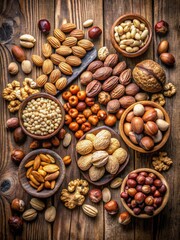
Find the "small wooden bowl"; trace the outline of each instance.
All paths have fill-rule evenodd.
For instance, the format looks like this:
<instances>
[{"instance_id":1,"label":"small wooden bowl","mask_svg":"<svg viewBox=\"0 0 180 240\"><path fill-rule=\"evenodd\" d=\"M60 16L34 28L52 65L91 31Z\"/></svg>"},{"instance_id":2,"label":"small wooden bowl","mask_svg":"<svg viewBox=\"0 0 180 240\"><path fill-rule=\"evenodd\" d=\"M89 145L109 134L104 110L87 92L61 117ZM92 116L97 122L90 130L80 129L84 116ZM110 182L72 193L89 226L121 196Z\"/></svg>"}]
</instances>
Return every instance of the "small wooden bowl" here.
<instances>
[{"instance_id":1,"label":"small wooden bowl","mask_svg":"<svg viewBox=\"0 0 180 240\"><path fill-rule=\"evenodd\" d=\"M92 181L89 176L88 169L87 171L83 171L79 168L84 178L89 182L96 186L101 186L105 185L115 178L119 173L123 171L127 164L128 164L130 156L128 152L128 149L126 145L122 140L120 136L112 129L106 126L102 126L95 128L91 130L82 136L79 140L80 141L84 139L85 139L86 134L90 133L94 133L95 135L102 130L108 130L111 134L113 138L117 138L118 139L120 143L122 148L124 148L127 152L127 157L125 161L122 165L120 165L119 169L116 174L113 175L107 172L105 172L104 176L100 179L97 181ZM78 158L76 158L76 162L78 160L81 155L79 154L78 153Z\"/></svg>"},{"instance_id":2,"label":"small wooden bowl","mask_svg":"<svg viewBox=\"0 0 180 240\"><path fill-rule=\"evenodd\" d=\"M31 137L35 139L41 140L46 139L48 139L52 137L57 134L62 127L63 127L64 123L65 114L64 109L61 103L58 99L53 96L46 93L38 93L30 96L23 101L20 107L18 114L20 125L25 133L25 134L30 136ZM41 97L52 100L59 105L60 109L61 109L61 113L62 117L61 122L58 128L52 133L46 135L40 136L42 135L36 135L31 133L25 128L23 124L22 113L28 102L34 99L40 98Z\"/></svg>"},{"instance_id":3,"label":"small wooden bowl","mask_svg":"<svg viewBox=\"0 0 180 240\"><path fill-rule=\"evenodd\" d=\"M116 51L120 53L124 56L126 57L133 58L142 55L148 48L152 39L152 28L149 22L142 16L138 14L137 14L129 13L131 14L126 14L120 17L113 23L110 34L111 36L111 41L113 46L116 50ZM115 26L117 26L126 20L134 20L132 19L137 19L141 22L145 24L149 31L149 37L144 47L140 48L137 52L133 53L129 53L122 49L120 47L116 41L114 35L114 30Z\"/></svg>"},{"instance_id":4,"label":"small wooden bowl","mask_svg":"<svg viewBox=\"0 0 180 240\"><path fill-rule=\"evenodd\" d=\"M58 190L62 183L64 179L65 175L65 166L61 157L55 152L51 150L47 149L39 149L31 152L26 155L21 162L21 163L18 170L18 177L21 184L24 190L29 194L35 197L40 198L47 198L51 196ZM32 187L29 183L27 178L26 177L26 170L28 170L24 167L27 162L35 158L36 154L37 155L41 153L45 154L49 154L56 160L55 164L59 166L60 170L60 174L56 181L56 184L54 189L44 189L40 192L37 192L35 188Z\"/></svg>"},{"instance_id":5,"label":"small wooden bowl","mask_svg":"<svg viewBox=\"0 0 180 240\"><path fill-rule=\"evenodd\" d=\"M151 216L144 213L137 215L135 215L131 208L128 207L124 199L122 198L121 197L121 201L125 209L133 216L139 218L145 218L143 219L151 218L160 213L166 205L168 201L169 197L170 189L169 191L169 186L166 180L163 175L162 175L158 172L152 169L148 168L139 168L141 169L137 169L129 173L124 179L122 183L120 193L124 192L124 191L128 177L129 174L132 173L138 173L143 171L148 172L154 173L162 182L162 183L166 186L167 190L164 196L163 197L163 201L160 207L159 207L155 210L153 215Z\"/></svg>"},{"instance_id":6,"label":"small wooden bowl","mask_svg":"<svg viewBox=\"0 0 180 240\"><path fill-rule=\"evenodd\" d=\"M169 137L170 133L170 126L168 129L164 134L162 139L160 143L156 144L153 149L148 151L144 149L137 145L133 144L129 138L128 138L124 132L124 125L127 114L133 109L135 105L140 103L143 105L149 106L160 109L163 113L165 118L165 121L169 123L170 125L170 119L167 113L163 107L162 107L158 104L152 101L140 101L133 104L125 110L121 117L119 124L119 128L120 134L123 139L128 146L136 151L143 153L151 153L157 151L162 148L167 141Z\"/></svg>"}]
</instances>

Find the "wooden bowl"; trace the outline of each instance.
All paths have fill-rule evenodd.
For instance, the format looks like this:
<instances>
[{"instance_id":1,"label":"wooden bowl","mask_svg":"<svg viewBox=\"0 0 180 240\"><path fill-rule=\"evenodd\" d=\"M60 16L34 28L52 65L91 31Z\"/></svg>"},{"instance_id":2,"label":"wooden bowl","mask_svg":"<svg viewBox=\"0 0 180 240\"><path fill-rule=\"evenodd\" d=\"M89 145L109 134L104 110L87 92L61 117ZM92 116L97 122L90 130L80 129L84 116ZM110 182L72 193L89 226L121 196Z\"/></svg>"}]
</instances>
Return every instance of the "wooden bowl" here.
<instances>
[{"instance_id":1,"label":"wooden bowl","mask_svg":"<svg viewBox=\"0 0 180 240\"><path fill-rule=\"evenodd\" d=\"M129 13L131 14L126 14L118 18L113 24L111 28L111 32L110 33L111 37L111 41L113 46L116 50L116 51L120 53L124 56L126 57L133 58L142 55L148 48L152 39L152 29L150 23L142 16L138 14L137 14ZM131 20L133 19L137 19L141 22L145 24L149 31L149 37L145 45L136 52L134 53L129 53L119 47L119 46L115 39L114 34L114 30L115 26L117 26L126 20Z\"/></svg>"},{"instance_id":2,"label":"wooden bowl","mask_svg":"<svg viewBox=\"0 0 180 240\"><path fill-rule=\"evenodd\" d=\"M40 198L47 198L51 196L58 190L62 183L64 179L65 175L65 166L61 157L55 152L51 150L47 149L39 149L31 152L26 155L21 162L21 163L18 170L18 177L21 184L24 190L29 194L35 197ZM45 154L49 154L56 160L55 164L59 166L60 170L60 174L56 181L56 184L54 189L44 189L40 192L37 192L35 188L32 187L29 183L27 178L26 177L26 170L28 170L24 167L27 162L33 159L37 155L41 153Z\"/></svg>"},{"instance_id":3,"label":"wooden bowl","mask_svg":"<svg viewBox=\"0 0 180 240\"><path fill-rule=\"evenodd\" d=\"M131 208L128 207L124 199L122 198L121 197L121 201L125 209L133 216L139 218L151 218L160 213L166 205L168 201L169 197L170 189L169 191L169 186L166 180L163 175L162 175L158 172L152 169L148 168L139 168L141 169L137 169L129 173L124 179L122 183L120 193L124 192L124 191L128 177L129 174L132 173L138 173L144 171L154 173L162 182L165 186L166 186L167 190L164 196L163 195L163 200L161 205L155 210L153 215L151 216L144 213L137 215L135 215Z\"/></svg>"},{"instance_id":4,"label":"wooden bowl","mask_svg":"<svg viewBox=\"0 0 180 240\"><path fill-rule=\"evenodd\" d=\"M120 143L122 148L124 148L127 152L127 157L125 161L122 165L120 165L119 169L116 174L113 175L107 172L105 172L104 176L100 179L97 181L92 181L89 176L88 169L87 171L83 171L80 169L81 172L84 178L89 182L96 186L101 186L105 185L115 178L119 173L123 171L127 164L128 164L130 156L128 152L128 149L124 142L122 140L120 136L112 129L106 126L101 126L96 128L95 128L91 130L82 136L79 140L80 141L84 139L85 139L86 134L91 133L92 133L96 134L102 130L108 130L111 134L113 138L117 138L118 139ZM79 154L78 153L78 158L76 158L76 162L78 160L81 155Z\"/></svg>"},{"instance_id":5,"label":"wooden bowl","mask_svg":"<svg viewBox=\"0 0 180 240\"><path fill-rule=\"evenodd\" d=\"M124 125L127 114L133 109L135 105L140 103L143 105L152 106L152 107L160 109L163 113L165 117L165 121L167 121L170 125L170 119L167 113L163 107L162 107L158 104L152 101L140 101L133 104L125 110L121 117L119 124L119 128L120 134L123 139L128 146L136 151L143 153L151 153L157 151L162 148L167 141L169 137L170 133L170 126L168 129L164 134L162 139L160 143L156 144L153 149L148 151L133 143L131 141L126 135L124 132Z\"/></svg>"},{"instance_id":6,"label":"wooden bowl","mask_svg":"<svg viewBox=\"0 0 180 240\"><path fill-rule=\"evenodd\" d=\"M30 136L31 137L35 139L41 140L46 139L48 139L57 134L61 128L62 128L64 124L64 120L65 114L64 109L61 103L58 99L53 96L46 93L38 93L30 96L23 101L20 107L18 114L20 125L25 133L25 134ZM52 133L46 135L40 136L42 135L36 135L31 133L25 128L23 124L22 113L28 102L34 99L40 98L41 97L46 98L52 100L59 105L59 106L61 110L62 117L61 122L58 128Z\"/></svg>"}]
</instances>

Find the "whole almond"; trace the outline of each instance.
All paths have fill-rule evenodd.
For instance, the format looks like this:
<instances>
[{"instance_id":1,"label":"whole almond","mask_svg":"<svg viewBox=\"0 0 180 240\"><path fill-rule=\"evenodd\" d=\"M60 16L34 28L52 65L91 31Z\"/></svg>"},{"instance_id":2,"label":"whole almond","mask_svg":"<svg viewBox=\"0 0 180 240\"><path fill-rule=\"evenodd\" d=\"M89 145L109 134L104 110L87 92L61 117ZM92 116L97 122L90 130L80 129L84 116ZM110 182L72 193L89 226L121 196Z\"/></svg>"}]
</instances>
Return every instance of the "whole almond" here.
<instances>
[{"instance_id":1,"label":"whole almond","mask_svg":"<svg viewBox=\"0 0 180 240\"><path fill-rule=\"evenodd\" d=\"M43 87L48 80L48 76L44 74L40 75L36 80L36 83L38 87Z\"/></svg>"},{"instance_id":2,"label":"whole almond","mask_svg":"<svg viewBox=\"0 0 180 240\"><path fill-rule=\"evenodd\" d=\"M110 78L110 76L112 72L112 68L110 67L102 67L98 69L97 69L93 75L93 78L97 80L106 80L109 76Z\"/></svg>"},{"instance_id":3,"label":"whole almond","mask_svg":"<svg viewBox=\"0 0 180 240\"><path fill-rule=\"evenodd\" d=\"M59 69L54 69L51 73L49 77L49 81L52 83L54 83L61 77L61 73Z\"/></svg>"},{"instance_id":4,"label":"whole almond","mask_svg":"<svg viewBox=\"0 0 180 240\"><path fill-rule=\"evenodd\" d=\"M59 48L60 46L61 45L59 40L53 36L49 36L47 39L47 40L52 47L55 48Z\"/></svg>"},{"instance_id":5,"label":"whole almond","mask_svg":"<svg viewBox=\"0 0 180 240\"><path fill-rule=\"evenodd\" d=\"M64 57L58 54L55 53L51 55L50 58L53 63L53 64L57 65L61 62L65 62L66 61Z\"/></svg>"},{"instance_id":6,"label":"whole almond","mask_svg":"<svg viewBox=\"0 0 180 240\"><path fill-rule=\"evenodd\" d=\"M81 39L83 40L79 40L77 44L78 46L83 47L86 51L90 51L94 46L94 44L90 41L87 39Z\"/></svg>"},{"instance_id":7,"label":"whole almond","mask_svg":"<svg viewBox=\"0 0 180 240\"><path fill-rule=\"evenodd\" d=\"M53 63L50 59L46 59L43 63L42 68L43 73L48 75L49 74L52 72L53 68Z\"/></svg>"},{"instance_id":8,"label":"whole almond","mask_svg":"<svg viewBox=\"0 0 180 240\"><path fill-rule=\"evenodd\" d=\"M104 188L102 191L102 196L103 202L107 203L108 202L111 200L111 193L109 189L108 188Z\"/></svg>"},{"instance_id":9,"label":"whole almond","mask_svg":"<svg viewBox=\"0 0 180 240\"><path fill-rule=\"evenodd\" d=\"M60 29L54 29L54 37L55 37L61 42L65 40L66 36Z\"/></svg>"},{"instance_id":10,"label":"whole almond","mask_svg":"<svg viewBox=\"0 0 180 240\"><path fill-rule=\"evenodd\" d=\"M56 53L63 56L67 56L71 54L72 53L72 49L68 46L60 46L60 47L56 49Z\"/></svg>"},{"instance_id":11,"label":"whole almond","mask_svg":"<svg viewBox=\"0 0 180 240\"><path fill-rule=\"evenodd\" d=\"M83 48L79 46L74 46L73 45L72 50L73 55L78 56L76 57L83 58L86 54L86 50Z\"/></svg>"},{"instance_id":12,"label":"whole almond","mask_svg":"<svg viewBox=\"0 0 180 240\"><path fill-rule=\"evenodd\" d=\"M126 65L127 66L125 61L121 61L123 62L120 62L114 67L112 75L118 76L126 69Z\"/></svg>"},{"instance_id":13,"label":"whole almond","mask_svg":"<svg viewBox=\"0 0 180 240\"><path fill-rule=\"evenodd\" d=\"M66 75L72 75L73 71L71 66L68 64L64 62L61 62L59 65L59 67L62 73L64 73Z\"/></svg>"},{"instance_id":14,"label":"whole almond","mask_svg":"<svg viewBox=\"0 0 180 240\"><path fill-rule=\"evenodd\" d=\"M26 59L26 55L24 51L21 47L14 45L11 50L13 55L17 61L21 63L22 61Z\"/></svg>"},{"instance_id":15,"label":"whole almond","mask_svg":"<svg viewBox=\"0 0 180 240\"><path fill-rule=\"evenodd\" d=\"M157 50L157 51L160 56L161 53L165 53L168 52L169 44L170 43L166 40L162 40L159 44Z\"/></svg>"},{"instance_id":16,"label":"whole almond","mask_svg":"<svg viewBox=\"0 0 180 240\"><path fill-rule=\"evenodd\" d=\"M99 81L95 80L92 81L87 85L86 90L87 97L94 97L98 95L101 90L101 83Z\"/></svg>"},{"instance_id":17,"label":"whole almond","mask_svg":"<svg viewBox=\"0 0 180 240\"><path fill-rule=\"evenodd\" d=\"M60 172L58 171L57 171L53 173L48 175L45 177L45 181L50 181L54 180L58 178Z\"/></svg>"},{"instance_id":18,"label":"whole almond","mask_svg":"<svg viewBox=\"0 0 180 240\"><path fill-rule=\"evenodd\" d=\"M41 67L43 64L43 60L41 56L37 55L32 55L31 58L33 62L36 66Z\"/></svg>"},{"instance_id":19,"label":"whole almond","mask_svg":"<svg viewBox=\"0 0 180 240\"><path fill-rule=\"evenodd\" d=\"M65 88L67 84L67 78L63 77L59 78L56 82L55 85L58 90L61 90Z\"/></svg>"},{"instance_id":20,"label":"whole almond","mask_svg":"<svg viewBox=\"0 0 180 240\"><path fill-rule=\"evenodd\" d=\"M68 37L64 40L66 41L63 41L62 45L71 47L76 45L77 43L77 38L73 37Z\"/></svg>"},{"instance_id":21,"label":"whole almond","mask_svg":"<svg viewBox=\"0 0 180 240\"><path fill-rule=\"evenodd\" d=\"M125 92L125 87L123 85L119 84L111 91L110 95L112 99L117 99L123 96Z\"/></svg>"},{"instance_id":22,"label":"whole almond","mask_svg":"<svg viewBox=\"0 0 180 240\"><path fill-rule=\"evenodd\" d=\"M78 40L80 40L84 38L84 32L80 29L77 29L73 30L70 34L71 37L74 37Z\"/></svg>"},{"instance_id":23,"label":"whole almond","mask_svg":"<svg viewBox=\"0 0 180 240\"><path fill-rule=\"evenodd\" d=\"M56 95L57 93L56 87L51 83L49 82L47 82L44 86L45 91L48 93L52 95Z\"/></svg>"},{"instance_id":24,"label":"whole almond","mask_svg":"<svg viewBox=\"0 0 180 240\"><path fill-rule=\"evenodd\" d=\"M43 57L49 58L52 53L52 48L50 44L48 43L46 43L42 45L42 54L45 56Z\"/></svg>"},{"instance_id":25,"label":"whole almond","mask_svg":"<svg viewBox=\"0 0 180 240\"><path fill-rule=\"evenodd\" d=\"M132 73L131 69L127 69L123 71L120 75L119 80L121 84L126 86L127 85L131 82L132 74Z\"/></svg>"},{"instance_id":26,"label":"whole almond","mask_svg":"<svg viewBox=\"0 0 180 240\"><path fill-rule=\"evenodd\" d=\"M64 33L68 33L75 29L76 29L76 25L73 23L64 23L66 24L62 24L60 28L62 32L63 31Z\"/></svg>"},{"instance_id":27,"label":"whole almond","mask_svg":"<svg viewBox=\"0 0 180 240\"><path fill-rule=\"evenodd\" d=\"M81 65L82 62L80 58L76 56L68 56L66 59L66 63L67 63L71 66L77 66Z\"/></svg>"},{"instance_id":28,"label":"whole almond","mask_svg":"<svg viewBox=\"0 0 180 240\"><path fill-rule=\"evenodd\" d=\"M119 100L121 107L126 108L127 108L134 103L135 103L135 98L131 96L124 96L119 99Z\"/></svg>"},{"instance_id":29,"label":"whole almond","mask_svg":"<svg viewBox=\"0 0 180 240\"><path fill-rule=\"evenodd\" d=\"M113 68L118 62L118 55L116 54L111 54L107 56L104 62L104 66L107 67L112 67Z\"/></svg>"},{"instance_id":30,"label":"whole almond","mask_svg":"<svg viewBox=\"0 0 180 240\"><path fill-rule=\"evenodd\" d=\"M112 90L118 85L119 79L117 76L112 76L110 77L106 80L105 81L102 86L102 88L103 90L108 92Z\"/></svg>"},{"instance_id":31,"label":"whole almond","mask_svg":"<svg viewBox=\"0 0 180 240\"><path fill-rule=\"evenodd\" d=\"M93 72L91 73L95 73L96 70L104 66L103 62L99 60L94 60L96 61L91 62L88 67L87 70L88 71Z\"/></svg>"},{"instance_id":32,"label":"whole almond","mask_svg":"<svg viewBox=\"0 0 180 240\"><path fill-rule=\"evenodd\" d=\"M38 169L41 163L41 159L40 159L39 155L37 155L34 160L33 169L36 170Z\"/></svg>"}]
</instances>

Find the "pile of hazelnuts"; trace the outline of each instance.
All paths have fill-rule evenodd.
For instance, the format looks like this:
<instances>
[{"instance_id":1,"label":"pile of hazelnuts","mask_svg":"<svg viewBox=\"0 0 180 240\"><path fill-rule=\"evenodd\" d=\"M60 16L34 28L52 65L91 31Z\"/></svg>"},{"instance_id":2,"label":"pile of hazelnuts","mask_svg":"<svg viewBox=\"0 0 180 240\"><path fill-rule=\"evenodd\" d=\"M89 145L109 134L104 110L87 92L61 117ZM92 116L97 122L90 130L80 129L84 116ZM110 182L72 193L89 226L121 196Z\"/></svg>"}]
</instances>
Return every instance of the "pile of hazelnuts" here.
<instances>
[{"instance_id":1,"label":"pile of hazelnuts","mask_svg":"<svg viewBox=\"0 0 180 240\"><path fill-rule=\"evenodd\" d=\"M108 126L114 126L117 120L116 116L112 114L107 114L106 111L105 111L101 109L99 104L95 102L95 98L87 97L85 91L81 90L80 89L78 85L71 85L68 91L64 91L62 95L63 100L67 102L63 105L63 106L66 113L65 118L65 124L68 125L69 129L74 132L77 139L81 138L84 134L86 132L90 130L91 130L92 126L96 126L97 125L99 121L104 121L104 123Z\"/></svg>"},{"instance_id":2,"label":"pile of hazelnuts","mask_svg":"<svg viewBox=\"0 0 180 240\"><path fill-rule=\"evenodd\" d=\"M153 215L155 210L160 207L163 201L163 198L167 190L167 189L166 185L154 174L155 173L142 171L143 172L135 173L129 173L128 177L124 191L124 192L121 193L121 199L122 197L125 201L128 207L132 210L135 215L138 215L142 213L146 213L148 215Z\"/></svg>"}]
</instances>

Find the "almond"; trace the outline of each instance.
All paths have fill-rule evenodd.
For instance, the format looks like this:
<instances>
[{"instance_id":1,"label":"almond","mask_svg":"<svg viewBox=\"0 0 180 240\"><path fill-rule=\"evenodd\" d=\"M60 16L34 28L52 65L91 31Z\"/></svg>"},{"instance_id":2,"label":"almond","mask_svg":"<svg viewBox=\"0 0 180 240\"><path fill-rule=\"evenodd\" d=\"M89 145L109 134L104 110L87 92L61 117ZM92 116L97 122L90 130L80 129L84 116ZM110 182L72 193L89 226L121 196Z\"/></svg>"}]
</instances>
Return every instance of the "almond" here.
<instances>
[{"instance_id":1,"label":"almond","mask_svg":"<svg viewBox=\"0 0 180 240\"><path fill-rule=\"evenodd\" d=\"M57 65L61 62L65 62L66 61L64 57L63 56L59 56L61 55L54 53L56 54L52 54L50 57L50 58L53 63L53 64Z\"/></svg>"},{"instance_id":2,"label":"almond","mask_svg":"<svg viewBox=\"0 0 180 240\"><path fill-rule=\"evenodd\" d=\"M73 71L71 66L68 64L64 62L61 62L59 65L59 67L62 73L64 73L66 75L72 75Z\"/></svg>"},{"instance_id":3,"label":"almond","mask_svg":"<svg viewBox=\"0 0 180 240\"><path fill-rule=\"evenodd\" d=\"M50 163L51 163L51 160L44 154L39 154L40 159L45 162Z\"/></svg>"},{"instance_id":4,"label":"almond","mask_svg":"<svg viewBox=\"0 0 180 240\"><path fill-rule=\"evenodd\" d=\"M49 74L52 72L53 68L53 63L50 59L46 59L43 63L42 69L43 73L48 75Z\"/></svg>"},{"instance_id":5,"label":"almond","mask_svg":"<svg viewBox=\"0 0 180 240\"><path fill-rule=\"evenodd\" d=\"M66 36L60 29L54 29L54 37L55 37L61 42L65 40Z\"/></svg>"},{"instance_id":6,"label":"almond","mask_svg":"<svg viewBox=\"0 0 180 240\"><path fill-rule=\"evenodd\" d=\"M71 54L72 53L72 49L68 46L60 46L60 47L56 49L56 53L63 56L67 56Z\"/></svg>"},{"instance_id":7,"label":"almond","mask_svg":"<svg viewBox=\"0 0 180 240\"><path fill-rule=\"evenodd\" d=\"M82 62L80 58L76 56L68 56L66 59L66 63L67 63L72 66L77 66L81 65Z\"/></svg>"},{"instance_id":8,"label":"almond","mask_svg":"<svg viewBox=\"0 0 180 240\"><path fill-rule=\"evenodd\" d=\"M73 23L64 23L66 24L62 24L60 28L62 32L67 33L71 32L72 30L76 29L76 25Z\"/></svg>"},{"instance_id":9,"label":"almond","mask_svg":"<svg viewBox=\"0 0 180 240\"><path fill-rule=\"evenodd\" d=\"M11 50L13 55L18 62L21 62L26 59L26 55L24 51L21 47L14 45Z\"/></svg>"},{"instance_id":10,"label":"almond","mask_svg":"<svg viewBox=\"0 0 180 240\"><path fill-rule=\"evenodd\" d=\"M77 29L73 30L70 34L71 37L74 37L78 39L76 40L80 40L84 38L84 32L83 31L79 29Z\"/></svg>"},{"instance_id":11,"label":"almond","mask_svg":"<svg viewBox=\"0 0 180 240\"><path fill-rule=\"evenodd\" d=\"M41 56L37 55L32 55L32 57L31 58L33 62L36 66L41 67L43 64L43 60Z\"/></svg>"},{"instance_id":12,"label":"almond","mask_svg":"<svg viewBox=\"0 0 180 240\"><path fill-rule=\"evenodd\" d=\"M57 93L56 87L51 83L49 82L45 84L44 87L45 91L50 94L52 95L56 95Z\"/></svg>"},{"instance_id":13,"label":"almond","mask_svg":"<svg viewBox=\"0 0 180 240\"><path fill-rule=\"evenodd\" d=\"M49 164L45 166L44 165L43 170L46 171L48 173L53 173L59 170L59 167L55 164Z\"/></svg>"},{"instance_id":14,"label":"almond","mask_svg":"<svg viewBox=\"0 0 180 240\"><path fill-rule=\"evenodd\" d=\"M47 40L52 47L55 48L59 48L61 44L60 45L60 41L56 38L52 36L49 36L47 39Z\"/></svg>"},{"instance_id":15,"label":"almond","mask_svg":"<svg viewBox=\"0 0 180 240\"><path fill-rule=\"evenodd\" d=\"M82 47L87 51L91 50L94 46L94 44L90 41L87 39L83 39L79 41L78 41L77 45L81 47Z\"/></svg>"},{"instance_id":16,"label":"almond","mask_svg":"<svg viewBox=\"0 0 180 240\"><path fill-rule=\"evenodd\" d=\"M50 181L54 180L58 178L60 172L58 171L55 172L45 177L45 181Z\"/></svg>"},{"instance_id":17,"label":"almond","mask_svg":"<svg viewBox=\"0 0 180 240\"><path fill-rule=\"evenodd\" d=\"M63 78L60 78L57 80L55 85L58 90L61 90L65 88L67 84L67 79L65 77L61 77Z\"/></svg>"},{"instance_id":18,"label":"almond","mask_svg":"<svg viewBox=\"0 0 180 240\"><path fill-rule=\"evenodd\" d=\"M54 83L61 77L61 73L59 69L54 69L51 73L49 77L49 81L52 83Z\"/></svg>"},{"instance_id":19,"label":"almond","mask_svg":"<svg viewBox=\"0 0 180 240\"><path fill-rule=\"evenodd\" d=\"M50 44L48 43L46 43L42 45L42 54L45 56L43 57L49 58L52 53L52 48Z\"/></svg>"},{"instance_id":20,"label":"almond","mask_svg":"<svg viewBox=\"0 0 180 240\"><path fill-rule=\"evenodd\" d=\"M44 183L44 179L42 175L36 171L32 171L31 173L38 182L43 183Z\"/></svg>"},{"instance_id":21,"label":"almond","mask_svg":"<svg viewBox=\"0 0 180 240\"><path fill-rule=\"evenodd\" d=\"M36 83L38 87L43 87L48 80L48 76L44 74L40 75L36 80Z\"/></svg>"},{"instance_id":22,"label":"almond","mask_svg":"<svg viewBox=\"0 0 180 240\"><path fill-rule=\"evenodd\" d=\"M33 169L36 170L38 169L41 163L41 159L40 159L39 155L37 155L34 160Z\"/></svg>"},{"instance_id":23,"label":"almond","mask_svg":"<svg viewBox=\"0 0 180 240\"><path fill-rule=\"evenodd\" d=\"M110 78L110 76L112 72L112 68L110 67L102 67L98 69L97 69L93 75L93 78L97 80L106 80L109 76Z\"/></svg>"},{"instance_id":24,"label":"almond","mask_svg":"<svg viewBox=\"0 0 180 240\"><path fill-rule=\"evenodd\" d=\"M62 45L71 47L76 45L77 43L77 38L73 37L67 37L63 43L62 44Z\"/></svg>"},{"instance_id":25,"label":"almond","mask_svg":"<svg viewBox=\"0 0 180 240\"><path fill-rule=\"evenodd\" d=\"M78 56L76 57L83 58L86 54L86 50L83 48L79 46L74 46L73 45L72 50L73 55Z\"/></svg>"}]
</instances>

